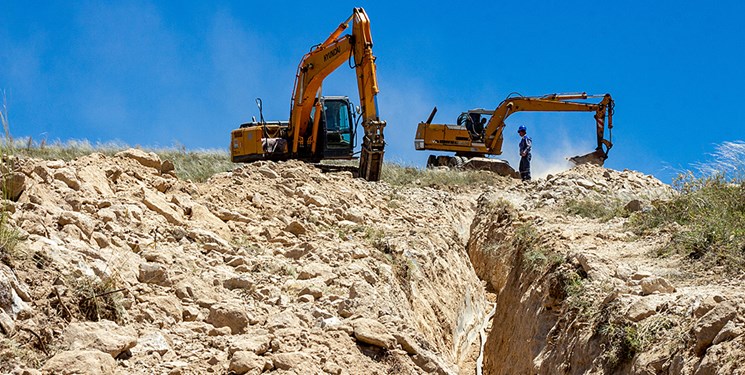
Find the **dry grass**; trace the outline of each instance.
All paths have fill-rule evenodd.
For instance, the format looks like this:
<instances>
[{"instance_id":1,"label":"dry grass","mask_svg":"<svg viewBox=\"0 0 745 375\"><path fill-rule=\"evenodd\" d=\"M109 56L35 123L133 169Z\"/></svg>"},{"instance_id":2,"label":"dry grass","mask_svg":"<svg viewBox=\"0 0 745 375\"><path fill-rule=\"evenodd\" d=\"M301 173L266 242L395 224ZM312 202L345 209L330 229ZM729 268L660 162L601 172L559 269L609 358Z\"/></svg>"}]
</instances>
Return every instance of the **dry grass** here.
<instances>
[{"instance_id":1,"label":"dry grass","mask_svg":"<svg viewBox=\"0 0 745 375\"><path fill-rule=\"evenodd\" d=\"M9 185L12 182L11 173L15 170L13 160L10 156L14 154L13 145L14 143L10 134L9 122L7 115L7 107L3 96L2 108L0 108L0 120L3 130L3 138L1 146L2 150L0 157L3 163L0 167L2 182L3 201L0 207L0 261L12 267L15 248L19 241L19 235L17 230L8 224L8 219L7 208Z\"/></svg>"},{"instance_id":2,"label":"dry grass","mask_svg":"<svg viewBox=\"0 0 745 375\"><path fill-rule=\"evenodd\" d=\"M420 186L431 187L454 186L470 186L495 185L503 183L509 177L503 177L491 172L483 171L468 171L432 169L423 169L391 163L384 163L381 175L381 180L396 186Z\"/></svg>"},{"instance_id":3,"label":"dry grass","mask_svg":"<svg viewBox=\"0 0 745 375\"><path fill-rule=\"evenodd\" d=\"M659 250L659 255L682 254L687 256L692 264L703 268L718 267L740 274L745 268L745 173L745 142L728 142L718 149L718 159L710 163L699 165L699 173L688 172L678 176L674 183L675 188L681 193L670 200L656 204L651 211L632 215L629 226L638 234L653 234L659 227L678 228L672 240L667 246Z\"/></svg>"},{"instance_id":4,"label":"dry grass","mask_svg":"<svg viewBox=\"0 0 745 375\"><path fill-rule=\"evenodd\" d=\"M187 150L182 146L177 145L163 148L137 147L149 152L154 152L163 160L171 160L175 166L175 172L180 179L198 182L203 182L216 173L232 170L237 165L230 161L230 156L226 150ZM55 160L59 159L67 161L94 153L100 153L108 156L112 156L131 147L127 145L115 142L91 144L88 140L69 140L65 142L57 141L50 143L44 141L36 142L28 138L16 140L12 142L15 147L15 153L22 156L47 160Z\"/></svg>"}]
</instances>

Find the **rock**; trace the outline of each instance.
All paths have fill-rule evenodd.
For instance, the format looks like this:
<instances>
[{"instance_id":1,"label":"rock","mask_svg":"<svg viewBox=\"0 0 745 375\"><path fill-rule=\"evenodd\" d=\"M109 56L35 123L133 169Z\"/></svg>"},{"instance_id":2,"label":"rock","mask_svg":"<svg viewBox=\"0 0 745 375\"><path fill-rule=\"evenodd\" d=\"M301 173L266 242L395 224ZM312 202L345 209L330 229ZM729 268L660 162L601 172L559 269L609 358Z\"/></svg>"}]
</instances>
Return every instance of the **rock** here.
<instances>
[{"instance_id":1,"label":"rock","mask_svg":"<svg viewBox=\"0 0 745 375\"><path fill-rule=\"evenodd\" d=\"M236 289L242 289L250 291L254 289L255 285L252 279L247 275L242 275L236 276L230 278L223 281L223 286L226 288L231 290Z\"/></svg>"},{"instance_id":2,"label":"rock","mask_svg":"<svg viewBox=\"0 0 745 375\"><path fill-rule=\"evenodd\" d=\"M261 166L263 167L258 168L258 172L268 178L273 179L279 178L280 176L278 173L271 169L265 166Z\"/></svg>"},{"instance_id":3,"label":"rock","mask_svg":"<svg viewBox=\"0 0 745 375\"><path fill-rule=\"evenodd\" d=\"M221 219L216 216L206 207L197 203L191 204L191 211L190 220L198 223L216 231L225 233L229 232L229 229L225 223Z\"/></svg>"},{"instance_id":4,"label":"rock","mask_svg":"<svg viewBox=\"0 0 745 375\"><path fill-rule=\"evenodd\" d=\"M57 222L62 226L70 224L74 225L80 229L85 235L88 239L91 236L95 228L95 222L86 215L78 212L68 211L63 211L58 218Z\"/></svg>"},{"instance_id":5,"label":"rock","mask_svg":"<svg viewBox=\"0 0 745 375\"><path fill-rule=\"evenodd\" d=\"M318 299L322 297L323 295L323 290L319 287L314 285L310 285L302 289L299 294L302 295L311 295L314 299Z\"/></svg>"},{"instance_id":6,"label":"rock","mask_svg":"<svg viewBox=\"0 0 745 375\"><path fill-rule=\"evenodd\" d=\"M311 296L313 295L305 294L301 294L297 299L298 302L301 303L312 303L315 301L315 297Z\"/></svg>"},{"instance_id":7,"label":"rock","mask_svg":"<svg viewBox=\"0 0 745 375\"><path fill-rule=\"evenodd\" d=\"M387 330L381 323L375 320L364 318L353 320L352 324L355 338L359 341L364 343L386 349L390 349L394 348L397 341Z\"/></svg>"},{"instance_id":8,"label":"rock","mask_svg":"<svg viewBox=\"0 0 745 375\"><path fill-rule=\"evenodd\" d=\"M745 333L742 327L738 327L736 323L732 319L724 325L712 342L712 345L717 345L723 342L731 340Z\"/></svg>"},{"instance_id":9,"label":"rock","mask_svg":"<svg viewBox=\"0 0 745 375\"><path fill-rule=\"evenodd\" d=\"M633 303L629 308L626 313L627 319L633 322L637 322L655 314L658 305L658 301L654 300L650 297L645 297L647 298L642 298Z\"/></svg>"},{"instance_id":10,"label":"rock","mask_svg":"<svg viewBox=\"0 0 745 375\"><path fill-rule=\"evenodd\" d=\"M158 155L152 152L146 152L142 150L138 149L131 148L115 154L116 157L120 157L133 159L140 163L143 166L156 169L160 172L161 170L162 163Z\"/></svg>"},{"instance_id":11,"label":"rock","mask_svg":"<svg viewBox=\"0 0 745 375\"><path fill-rule=\"evenodd\" d=\"M640 280L654 276L653 275L653 274L649 272L645 271L637 271L631 275L631 279L634 280Z\"/></svg>"},{"instance_id":12,"label":"rock","mask_svg":"<svg viewBox=\"0 0 745 375\"><path fill-rule=\"evenodd\" d=\"M151 191L145 188L142 188L143 202L147 208L158 213L166 219L169 223L177 225L182 225L185 220L181 211L173 206L162 197L160 195L161 193Z\"/></svg>"},{"instance_id":13,"label":"rock","mask_svg":"<svg viewBox=\"0 0 745 375\"><path fill-rule=\"evenodd\" d=\"M72 169L68 168L60 168L54 172L54 178L65 183L68 187L74 190L80 190L80 183L75 173Z\"/></svg>"},{"instance_id":14,"label":"rock","mask_svg":"<svg viewBox=\"0 0 745 375\"><path fill-rule=\"evenodd\" d=\"M342 325L342 321L337 317L331 317L323 319L319 322L319 326L324 329L333 329L338 327Z\"/></svg>"},{"instance_id":15,"label":"rock","mask_svg":"<svg viewBox=\"0 0 745 375\"><path fill-rule=\"evenodd\" d=\"M2 189L3 196L12 201L18 201L21 195L26 188L26 175L18 172L13 172L15 173L6 174L2 176L3 181L0 185L0 189Z\"/></svg>"},{"instance_id":16,"label":"rock","mask_svg":"<svg viewBox=\"0 0 745 375\"><path fill-rule=\"evenodd\" d=\"M31 302L31 297L25 285L20 283L11 269L0 261L0 311L4 311L11 319L15 319L19 313L30 308L26 302Z\"/></svg>"},{"instance_id":17,"label":"rock","mask_svg":"<svg viewBox=\"0 0 745 375\"><path fill-rule=\"evenodd\" d=\"M92 350L75 350L73 351L66 351L58 353L46 362L42 368L42 374L57 375L89 375L114 374L117 366L113 357L100 351Z\"/></svg>"},{"instance_id":18,"label":"rock","mask_svg":"<svg viewBox=\"0 0 745 375\"><path fill-rule=\"evenodd\" d=\"M153 284L168 287L173 284L166 266L159 263L151 263L149 262L140 264L139 271L138 280L143 283Z\"/></svg>"},{"instance_id":19,"label":"rock","mask_svg":"<svg viewBox=\"0 0 745 375\"><path fill-rule=\"evenodd\" d=\"M262 355L268 352L271 347L271 337L267 335L259 335L255 336L251 335L243 335L231 343L228 349L228 353L232 356L235 352L246 351L254 353L258 355Z\"/></svg>"},{"instance_id":20,"label":"rock","mask_svg":"<svg viewBox=\"0 0 745 375\"><path fill-rule=\"evenodd\" d=\"M230 300L232 301L223 302L215 304L210 307L210 312L206 321L216 327L229 327L232 334L238 334L244 331L249 324L249 317L242 301L238 300Z\"/></svg>"},{"instance_id":21,"label":"rock","mask_svg":"<svg viewBox=\"0 0 745 375\"><path fill-rule=\"evenodd\" d=\"M77 175L81 184L81 191L90 194L99 195L105 197L111 197L115 195L112 189L108 178L105 171L94 165L90 165L79 169Z\"/></svg>"},{"instance_id":22,"label":"rock","mask_svg":"<svg viewBox=\"0 0 745 375\"><path fill-rule=\"evenodd\" d=\"M15 324L13 319L0 308L0 333L1 333L7 336L12 336L15 332Z\"/></svg>"},{"instance_id":23,"label":"rock","mask_svg":"<svg viewBox=\"0 0 745 375\"><path fill-rule=\"evenodd\" d=\"M228 369L231 373L240 374L244 374L250 371L256 370L258 373L262 372L266 364L267 359L256 354L250 351L238 351L233 354Z\"/></svg>"},{"instance_id":24,"label":"rock","mask_svg":"<svg viewBox=\"0 0 745 375\"><path fill-rule=\"evenodd\" d=\"M285 229L285 231L289 232L299 237L300 235L304 234L308 231L307 230L303 224L296 220L294 220L288 224Z\"/></svg>"},{"instance_id":25,"label":"rock","mask_svg":"<svg viewBox=\"0 0 745 375\"><path fill-rule=\"evenodd\" d=\"M232 248L229 242L228 242L215 233L205 229L195 228L190 228L186 234L188 238L196 242L204 244L214 244L219 249L223 249L219 252L224 252Z\"/></svg>"},{"instance_id":26,"label":"rock","mask_svg":"<svg viewBox=\"0 0 745 375\"><path fill-rule=\"evenodd\" d=\"M182 320L183 314L183 308L180 300L176 296L170 295L163 296L159 296L153 297L148 299L149 302L166 315L166 317L173 319L173 321L178 322Z\"/></svg>"},{"instance_id":27,"label":"rock","mask_svg":"<svg viewBox=\"0 0 745 375\"><path fill-rule=\"evenodd\" d=\"M654 293L671 293L675 292L675 288L664 278L655 276L642 279L641 284L642 291L642 295L648 295Z\"/></svg>"},{"instance_id":28,"label":"rock","mask_svg":"<svg viewBox=\"0 0 745 375\"><path fill-rule=\"evenodd\" d=\"M398 333L394 333L393 335L398 343L402 348L406 352L411 355L417 354L420 350L419 346L413 338L407 335Z\"/></svg>"},{"instance_id":29,"label":"rock","mask_svg":"<svg viewBox=\"0 0 745 375\"><path fill-rule=\"evenodd\" d=\"M66 329L63 335L64 340L69 350L97 350L109 354L112 358L116 358L119 354L132 348L137 344L137 336L135 330L130 327L122 327L111 321L106 320L102 320L98 322L81 322L71 323Z\"/></svg>"},{"instance_id":30,"label":"rock","mask_svg":"<svg viewBox=\"0 0 745 375\"><path fill-rule=\"evenodd\" d=\"M100 232L93 232L91 236L91 237L96 243L100 248L105 248L109 246L110 246L110 242L109 237L108 237L104 234Z\"/></svg>"},{"instance_id":31,"label":"rock","mask_svg":"<svg viewBox=\"0 0 745 375\"><path fill-rule=\"evenodd\" d=\"M737 315L736 308L726 301L719 304L697 321L692 329L692 332L695 339L694 352L699 356L711 345L713 341L725 325Z\"/></svg>"},{"instance_id":32,"label":"rock","mask_svg":"<svg viewBox=\"0 0 745 375\"><path fill-rule=\"evenodd\" d=\"M287 353L281 353L277 354L272 357L273 363L275 368L283 370L288 370L299 367L302 365L312 361L312 357L308 354L301 352L291 352Z\"/></svg>"},{"instance_id":33,"label":"rock","mask_svg":"<svg viewBox=\"0 0 745 375\"><path fill-rule=\"evenodd\" d=\"M175 171L175 166L173 162L169 160L163 160L161 164L160 172L164 174L170 172Z\"/></svg>"},{"instance_id":34,"label":"rock","mask_svg":"<svg viewBox=\"0 0 745 375\"><path fill-rule=\"evenodd\" d=\"M168 339L160 332L156 331L140 337L136 346L131 349L133 355L143 354L158 353L162 358L168 351L172 350Z\"/></svg>"},{"instance_id":35,"label":"rock","mask_svg":"<svg viewBox=\"0 0 745 375\"><path fill-rule=\"evenodd\" d=\"M699 318L707 313L717 305L720 301L716 301L713 296L707 296L701 300L696 301L693 307L693 315L695 318Z\"/></svg>"},{"instance_id":36,"label":"rock","mask_svg":"<svg viewBox=\"0 0 745 375\"><path fill-rule=\"evenodd\" d=\"M635 199L630 201L624 206L624 209L628 212L637 212L642 211L643 207L643 203L639 200Z\"/></svg>"},{"instance_id":37,"label":"rock","mask_svg":"<svg viewBox=\"0 0 745 375\"><path fill-rule=\"evenodd\" d=\"M277 314L272 314L268 316L265 326L269 331L273 333L280 329L296 327L301 327L301 322L294 312L290 309L287 309Z\"/></svg>"},{"instance_id":38,"label":"rock","mask_svg":"<svg viewBox=\"0 0 745 375\"><path fill-rule=\"evenodd\" d=\"M184 321L189 322L198 320L200 316L200 310L196 307L192 306L188 306L183 308L182 316L183 320Z\"/></svg>"},{"instance_id":39,"label":"rock","mask_svg":"<svg viewBox=\"0 0 745 375\"><path fill-rule=\"evenodd\" d=\"M298 269L298 273L297 278L300 280L305 280L315 278L321 276L331 278L335 277L333 275L332 268L328 265L324 263L313 262L302 266Z\"/></svg>"}]
</instances>

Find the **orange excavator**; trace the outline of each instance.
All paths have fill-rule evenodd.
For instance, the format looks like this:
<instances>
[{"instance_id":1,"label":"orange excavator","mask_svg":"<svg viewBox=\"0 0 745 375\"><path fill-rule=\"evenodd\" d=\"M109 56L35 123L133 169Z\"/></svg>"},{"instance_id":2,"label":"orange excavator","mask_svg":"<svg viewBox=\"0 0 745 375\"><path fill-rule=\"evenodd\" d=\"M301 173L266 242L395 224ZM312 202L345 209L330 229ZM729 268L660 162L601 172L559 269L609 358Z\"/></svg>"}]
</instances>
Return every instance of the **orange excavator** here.
<instances>
[{"instance_id":1,"label":"orange excavator","mask_svg":"<svg viewBox=\"0 0 745 375\"><path fill-rule=\"evenodd\" d=\"M369 181L378 181L382 167L385 143L383 133L386 122L380 121L376 97L379 91L377 82L375 60L372 51L372 41L369 18L362 8L354 8L351 16L339 25L324 42L313 47L302 59L298 67L291 102L290 121L264 121L261 99L257 99L260 119L245 123L231 132L231 158L233 162L250 162L260 160L281 160L296 159L312 162L319 162L325 159L353 159L356 137L356 125L360 120L364 131L359 160L359 176ZM355 109L347 96L322 96L322 84L325 78L343 64L347 62L356 72L361 107ZM352 24L351 34L341 35Z\"/></svg>"},{"instance_id":2,"label":"orange excavator","mask_svg":"<svg viewBox=\"0 0 745 375\"><path fill-rule=\"evenodd\" d=\"M458 168L490 170L503 175L516 176L516 172L503 160L485 158L489 155L498 155L502 154L503 132L506 126L505 121L512 114L523 111L540 112L594 112L597 148L589 154L568 158L575 164L592 163L602 165L608 157L608 152L612 146L611 138L612 120L614 109L614 102L610 94L600 95L588 95L584 93L576 94L551 94L538 97L515 96L509 97L500 103L495 110L475 109L462 113L455 125L431 123L438 108L433 109L427 121L419 123L414 141L416 150L446 151L455 152L455 156L441 155L429 155L427 167L445 166ZM599 98L600 102L592 103L578 101ZM604 138L606 123L609 131L609 139Z\"/></svg>"}]
</instances>

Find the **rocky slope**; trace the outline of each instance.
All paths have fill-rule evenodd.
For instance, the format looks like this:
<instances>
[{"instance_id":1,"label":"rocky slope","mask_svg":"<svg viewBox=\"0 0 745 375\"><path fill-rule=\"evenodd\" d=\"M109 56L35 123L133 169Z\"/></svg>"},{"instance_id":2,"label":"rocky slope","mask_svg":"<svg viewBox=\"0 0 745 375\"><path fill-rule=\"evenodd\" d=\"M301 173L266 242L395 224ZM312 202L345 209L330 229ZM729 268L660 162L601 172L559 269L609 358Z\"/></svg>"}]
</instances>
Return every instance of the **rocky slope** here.
<instances>
[{"instance_id":1,"label":"rocky slope","mask_svg":"<svg viewBox=\"0 0 745 375\"><path fill-rule=\"evenodd\" d=\"M0 274L0 372L31 373L140 373L199 374L207 373L354 374L473 374L484 322L497 300L485 348L485 372L492 374L537 373L733 373L743 352L740 285L699 285L672 259L658 259L649 254L666 240L666 233L642 239L629 232L621 216L606 222L564 214L563 205L570 198L620 202L633 212L674 194L669 187L649 176L585 166L525 184L505 178L483 188L394 187L384 183L368 183L341 172L324 174L300 162L248 164L199 184L176 179L172 163L134 148L111 157L95 154L69 162L16 159L15 173L7 174L14 186L6 186L6 227L20 233L19 244L4 243Z\"/></svg>"},{"instance_id":2,"label":"rocky slope","mask_svg":"<svg viewBox=\"0 0 745 375\"><path fill-rule=\"evenodd\" d=\"M472 197L429 189L401 189L351 178L348 174L324 174L299 162L251 164L213 177L204 185L175 179L172 165L142 151L130 150L109 158L97 153L71 162L20 160L15 163L24 178L17 201L8 205L9 224L20 229L22 239L0 271L1 315L4 336L2 372L24 367L40 367L43 373L58 373L91 367L117 373L254 373L271 370L281 373L456 373L467 350L476 338L488 306L482 284L473 272L464 249L474 209Z\"/></svg>"}]
</instances>

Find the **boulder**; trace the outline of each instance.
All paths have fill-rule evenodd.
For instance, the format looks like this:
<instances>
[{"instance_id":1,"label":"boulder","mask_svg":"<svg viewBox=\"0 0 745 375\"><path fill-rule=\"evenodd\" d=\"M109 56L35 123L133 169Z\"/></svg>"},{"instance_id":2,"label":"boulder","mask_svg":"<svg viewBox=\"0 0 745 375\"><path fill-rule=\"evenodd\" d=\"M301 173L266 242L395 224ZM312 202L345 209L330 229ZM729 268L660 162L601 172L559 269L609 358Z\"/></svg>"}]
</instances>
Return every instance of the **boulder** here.
<instances>
[{"instance_id":1,"label":"boulder","mask_svg":"<svg viewBox=\"0 0 745 375\"><path fill-rule=\"evenodd\" d=\"M285 231L289 232L295 235L295 236L299 236L306 233L308 231L307 230L303 224L296 220L294 220L288 224L285 229Z\"/></svg>"},{"instance_id":2,"label":"boulder","mask_svg":"<svg viewBox=\"0 0 745 375\"><path fill-rule=\"evenodd\" d=\"M218 328L223 327L229 327L233 335L234 334L238 334L244 331L249 326L250 322L248 314L242 301L238 300L233 300L214 304L210 308L210 312L206 321L214 326Z\"/></svg>"},{"instance_id":3,"label":"boulder","mask_svg":"<svg viewBox=\"0 0 745 375\"><path fill-rule=\"evenodd\" d=\"M90 218L86 215L82 213L71 211L63 211L60 215L57 221L61 226L71 224L79 228L85 235L88 239L91 236L95 228L95 222Z\"/></svg>"},{"instance_id":4,"label":"boulder","mask_svg":"<svg viewBox=\"0 0 745 375\"><path fill-rule=\"evenodd\" d=\"M80 190L80 183L76 174L75 171L70 168L60 168L54 172L54 178L64 183L70 188L74 190Z\"/></svg>"},{"instance_id":5,"label":"boulder","mask_svg":"<svg viewBox=\"0 0 745 375\"><path fill-rule=\"evenodd\" d=\"M174 171L175 171L175 166L173 162L169 160L163 160L161 166L161 170L160 168L161 173L168 173Z\"/></svg>"},{"instance_id":6,"label":"boulder","mask_svg":"<svg viewBox=\"0 0 745 375\"><path fill-rule=\"evenodd\" d=\"M258 373L262 372L267 364L268 359L260 356L251 351L238 351L233 354L228 369L231 373L240 374L244 374L254 370Z\"/></svg>"},{"instance_id":7,"label":"boulder","mask_svg":"<svg viewBox=\"0 0 745 375\"><path fill-rule=\"evenodd\" d=\"M736 316L737 312L736 308L726 301L719 304L697 321L692 329L692 332L695 339L694 352L698 355L702 355L705 351L713 342L716 337L726 324Z\"/></svg>"},{"instance_id":8,"label":"boulder","mask_svg":"<svg viewBox=\"0 0 745 375\"><path fill-rule=\"evenodd\" d=\"M118 325L114 322L106 320L102 320L98 322L79 322L71 323L66 329L63 335L64 340L69 350L97 350L109 354L112 358L116 358L119 354L132 348L137 344L137 336L135 330L130 327L123 327Z\"/></svg>"},{"instance_id":9,"label":"boulder","mask_svg":"<svg viewBox=\"0 0 745 375\"><path fill-rule=\"evenodd\" d=\"M261 166L263 167L258 168L258 172L268 178L273 179L279 178L280 176L278 173L271 169L265 166Z\"/></svg>"},{"instance_id":10,"label":"boulder","mask_svg":"<svg viewBox=\"0 0 745 375\"><path fill-rule=\"evenodd\" d=\"M655 300L651 297L645 297L638 300L632 304L629 308L626 313L626 318L633 322L638 322L652 315L656 314L657 306L659 305L659 301Z\"/></svg>"},{"instance_id":11,"label":"boulder","mask_svg":"<svg viewBox=\"0 0 745 375\"><path fill-rule=\"evenodd\" d=\"M159 331L156 331L140 337L136 346L131 349L132 354L136 356L139 354L146 354L157 353L161 356L165 355L168 351L172 350L170 343L170 340Z\"/></svg>"},{"instance_id":12,"label":"boulder","mask_svg":"<svg viewBox=\"0 0 745 375\"><path fill-rule=\"evenodd\" d=\"M138 279L141 283L145 283L158 285L168 287L172 285L172 281L167 268L165 265L158 263L151 263L149 262L140 264Z\"/></svg>"},{"instance_id":13,"label":"boulder","mask_svg":"<svg viewBox=\"0 0 745 375\"><path fill-rule=\"evenodd\" d=\"M48 360L42 368L42 374L49 375L88 375L111 374L115 373L116 367L116 363L113 357L100 351L94 350L75 350L73 351L66 351L58 353Z\"/></svg>"},{"instance_id":14,"label":"boulder","mask_svg":"<svg viewBox=\"0 0 745 375\"><path fill-rule=\"evenodd\" d=\"M665 278L655 276L642 279L641 281L642 295L648 295L654 293L671 293L675 292L675 289Z\"/></svg>"},{"instance_id":15,"label":"boulder","mask_svg":"<svg viewBox=\"0 0 745 375\"><path fill-rule=\"evenodd\" d=\"M142 165L146 167L157 169L158 171L162 171L161 170L162 163L158 155L152 152L147 152L137 149L131 148L120 152L114 155L117 157L129 158L135 160Z\"/></svg>"},{"instance_id":16,"label":"boulder","mask_svg":"<svg viewBox=\"0 0 745 375\"><path fill-rule=\"evenodd\" d=\"M290 352L288 353L281 353L277 354L272 357L273 363L275 368L283 370L288 370L299 367L302 365L306 364L312 360L312 358L309 354L301 352Z\"/></svg>"},{"instance_id":17,"label":"boulder","mask_svg":"<svg viewBox=\"0 0 745 375\"><path fill-rule=\"evenodd\" d=\"M271 337L267 335L243 335L232 342L228 349L228 353L232 355L237 352L246 351L254 353L258 355L262 355L268 352L271 347Z\"/></svg>"},{"instance_id":18,"label":"boulder","mask_svg":"<svg viewBox=\"0 0 745 375\"><path fill-rule=\"evenodd\" d=\"M177 225L182 225L184 221L184 218L180 208L176 207L165 200L161 195L161 193L155 192L145 188L142 189L143 195L143 202L147 208L163 216L169 223Z\"/></svg>"},{"instance_id":19,"label":"boulder","mask_svg":"<svg viewBox=\"0 0 745 375\"><path fill-rule=\"evenodd\" d=\"M712 342L712 345L717 345L720 343L731 340L743 334L743 328L738 326L733 320L729 320L724 326L717 335Z\"/></svg>"},{"instance_id":20,"label":"boulder","mask_svg":"<svg viewBox=\"0 0 745 375\"><path fill-rule=\"evenodd\" d=\"M18 201L18 200L26 187L26 174L16 172L3 175L3 180L1 185L0 183L0 189L2 189L3 195L6 198L12 201Z\"/></svg>"},{"instance_id":21,"label":"boulder","mask_svg":"<svg viewBox=\"0 0 745 375\"><path fill-rule=\"evenodd\" d=\"M630 201L624 206L624 209L628 212L637 212L642 211L643 207L643 203L639 200L638 199L634 199Z\"/></svg>"},{"instance_id":22,"label":"boulder","mask_svg":"<svg viewBox=\"0 0 745 375\"><path fill-rule=\"evenodd\" d=\"M93 165L81 168L77 173L77 174L81 183L81 189L86 192L90 192L105 197L113 197L114 193L110 186L108 178L105 171Z\"/></svg>"},{"instance_id":23,"label":"boulder","mask_svg":"<svg viewBox=\"0 0 745 375\"><path fill-rule=\"evenodd\" d=\"M375 320L364 318L353 320L352 324L355 338L359 341L364 343L386 349L393 349L397 341L387 330L381 323Z\"/></svg>"},{"instance_id":24,"label":"boulder","mask_svg":"<svg viewBox=\"0 0 745 375\"><path fill-rule=\"evenodd\" d=\"M254 282L250 276L246 275L235 276L230 278L223 281L223 286L228 289L238 289L253 290L254 286L255 286Z\"/></svg>"}]
</instances>

